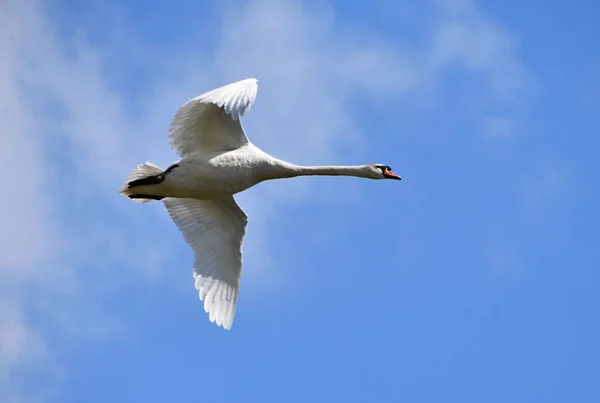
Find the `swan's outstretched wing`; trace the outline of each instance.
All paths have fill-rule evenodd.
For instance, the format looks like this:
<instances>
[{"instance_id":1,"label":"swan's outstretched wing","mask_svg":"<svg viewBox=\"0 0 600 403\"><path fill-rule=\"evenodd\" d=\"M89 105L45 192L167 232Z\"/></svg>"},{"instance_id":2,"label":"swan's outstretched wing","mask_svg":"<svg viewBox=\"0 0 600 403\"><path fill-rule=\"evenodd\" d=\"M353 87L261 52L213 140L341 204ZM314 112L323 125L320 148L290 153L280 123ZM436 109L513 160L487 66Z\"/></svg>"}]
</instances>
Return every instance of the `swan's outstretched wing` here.
<instances>
[{"instance_id":1,"label":"swan's outstretched wing","mask_svg":"<svg viewBox=\"0 0 600 403\"><path fill-rule=\"evenodd\" d=\"M202 200L182 198L165 198L164 203L171 217L195 253L194 271L195 285L199 292L200 299L204 301L205 311L209 313L210 321L230 330L234 318L242 269L242 246L245 235L247 222L247 216L231 195L223 198L212 200Z\"/></svg>"},{"instance_id":2,"label":"swan's outstretched wing","mask_svg":"<svg viewBox=\"0 0 600 403\"><path fill-rule=\"evenodd\" d=\"M174 150L182 157L199 151L218 152L235 149L249 142L241 125L239 117L250 109L255 100L257 92L257 80L252 78L236 82L216 89L199 96L189 101L181 107L174 117L169 132L170 143Z\"/></svg>"}]
</instances>

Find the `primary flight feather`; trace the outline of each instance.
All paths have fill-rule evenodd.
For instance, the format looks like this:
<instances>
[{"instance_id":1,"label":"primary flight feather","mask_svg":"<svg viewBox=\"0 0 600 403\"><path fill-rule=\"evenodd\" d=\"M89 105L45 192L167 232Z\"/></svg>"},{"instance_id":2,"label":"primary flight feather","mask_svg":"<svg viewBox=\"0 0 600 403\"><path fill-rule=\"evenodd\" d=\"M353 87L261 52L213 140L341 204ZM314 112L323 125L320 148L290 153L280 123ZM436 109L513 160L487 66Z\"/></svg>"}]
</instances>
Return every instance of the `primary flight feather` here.
<instances>
[{"instance_id":1,"label":"primary flight feather","mask_svg":"<svg viewBox=\"0 0 600 403\"><path fill-rule=\"evenodd\" d=\"M195 254L194 273L195 284L210 320L227 329L231 328L234 318L239 291L242 268L242 247L249 219L232 196L265 180L315 175L352 176L373 179L401 179L389 166L378 164L351 166L300 166L280 160L264 152L250 142L243 129L240 118L249 111L255 100L258 88L256 79L251 78L233 83L208 92L187 102L177 111L169 130L170 145L182 158L164 170L150 161L138 166L130 175L120 191L124 196L141 203L153 200L162 200L172 219Z\"/></svg>"}]
</instances>

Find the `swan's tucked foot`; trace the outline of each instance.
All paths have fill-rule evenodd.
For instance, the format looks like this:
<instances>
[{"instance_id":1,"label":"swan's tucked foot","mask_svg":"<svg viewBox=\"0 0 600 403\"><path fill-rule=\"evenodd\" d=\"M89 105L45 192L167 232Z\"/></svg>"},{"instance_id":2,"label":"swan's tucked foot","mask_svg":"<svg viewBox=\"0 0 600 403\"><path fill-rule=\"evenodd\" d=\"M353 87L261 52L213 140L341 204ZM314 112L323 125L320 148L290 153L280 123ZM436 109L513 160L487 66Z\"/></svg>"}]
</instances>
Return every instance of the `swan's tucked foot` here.
<instances>
[{"instance_id":1,"label":"swan's tucked foot","mask_svg":"<svg viewBox=\"0 0 600 403\"><path fill-rule=\"evenodd\" d=\"M156 185L161 183L165 180L165 176L164 173L160 173L160 174L153 176L143 178L134 180L128 183L126 187L131 188L139 186Z\"/></svg>"},{"instance_id":2,"label":"swan's tucked foot","mask_svg":"<svg viewBox=\"0 0 600 403\"><path fill-rule=\"evenodd\" d=\"M153 200L161 200L164 196L155 194L157 189L152 188L165 180L165 173L162 168L150 162L146 162L145 164L138 165L130 175L120 191L121 194L137 202L144 203Z\"/></svg>"},{"instance_id":3,"label":"swan's tucked foot","mask_svg":"<svg viewBox=\"0 0 600 403\"><path fill-rule=\"evenodd\" d=\"M161 196L160 196L141 194L131 194L127 196L131 199L142 199L147 201L150 200L161 200L165 197Z\"/></svg>"}]
</instances>

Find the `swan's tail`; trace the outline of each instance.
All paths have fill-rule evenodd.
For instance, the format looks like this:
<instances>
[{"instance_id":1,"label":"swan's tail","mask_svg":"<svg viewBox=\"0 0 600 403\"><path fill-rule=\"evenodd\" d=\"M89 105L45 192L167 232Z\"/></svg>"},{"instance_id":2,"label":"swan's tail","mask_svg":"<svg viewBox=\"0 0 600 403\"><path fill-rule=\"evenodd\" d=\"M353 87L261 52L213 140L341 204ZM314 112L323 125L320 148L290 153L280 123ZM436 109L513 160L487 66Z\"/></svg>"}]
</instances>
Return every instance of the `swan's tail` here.
<instances>
[{"instance_id":1,"label":"swan's tail","mask_svg":"<svg viewBox=\"0 0 600 403\"><path fill-rule=\"evenodd\" d=\"M145 162L147 163L138 165L129 176L127 180L120 190L121 194L139 203L145 203L152 200L161 200L165 196L154 195L153 187L163 182L165 178L164 170L155 164L150 162Z\"/></svg>"}]
</instances>

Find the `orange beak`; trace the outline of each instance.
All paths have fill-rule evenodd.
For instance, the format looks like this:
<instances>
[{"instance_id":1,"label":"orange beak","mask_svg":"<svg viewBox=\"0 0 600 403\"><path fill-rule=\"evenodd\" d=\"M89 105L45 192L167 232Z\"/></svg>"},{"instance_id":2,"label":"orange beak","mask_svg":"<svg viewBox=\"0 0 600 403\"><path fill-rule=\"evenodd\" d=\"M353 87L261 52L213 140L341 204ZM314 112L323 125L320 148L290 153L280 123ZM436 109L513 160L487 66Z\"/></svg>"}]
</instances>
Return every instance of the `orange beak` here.
<instances>
[{"instance_id":1,"label":"orange beak","mask_svg":"<svg viewBox=\"0 0 600 403\"><path fill-rule=\"evenodd\" d=\"M395 174L389 170L386 169L383 174L384 174L385 177L390 179L401 180L402 178L398 175Z\"/></svg>"}]
</instances>

